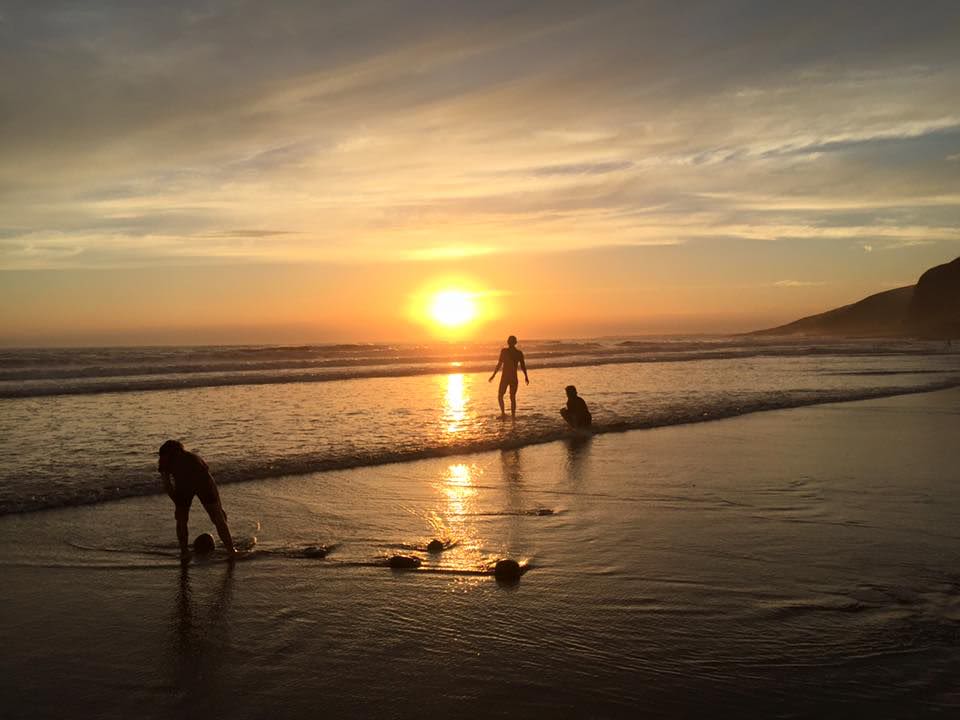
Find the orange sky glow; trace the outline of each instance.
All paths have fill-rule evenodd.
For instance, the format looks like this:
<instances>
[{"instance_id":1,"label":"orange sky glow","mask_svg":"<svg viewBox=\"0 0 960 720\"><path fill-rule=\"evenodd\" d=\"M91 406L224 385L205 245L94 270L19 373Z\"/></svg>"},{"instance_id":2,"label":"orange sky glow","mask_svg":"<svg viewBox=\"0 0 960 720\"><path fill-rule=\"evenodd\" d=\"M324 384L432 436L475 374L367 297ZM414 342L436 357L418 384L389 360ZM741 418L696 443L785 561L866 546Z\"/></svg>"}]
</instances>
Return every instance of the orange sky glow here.
<instances>
[{"instance_id":1,"label":"orange sky glow","mask_svg":"<svg viewBox=\"0 0 960 720\"><path fill-rule=\"evenodd\" d=\"M1 54L16 67L1 92L6 118L0 129L0 345L421 341L648 334L740 332L774 325L916 281L922 270L960 255L960 62L950 19L882 3L864 24L857 13L831 8L829 22L804 5L757 3L751 12L730 12L723 3L695 3L696 9L631 3L522 3L511 9L452 0L423 13L376 1L325 14L311 5L162 4L124 15L94 2L77 13L41 3L21 5L0 16Z\"/></svg>"}]
</instances>

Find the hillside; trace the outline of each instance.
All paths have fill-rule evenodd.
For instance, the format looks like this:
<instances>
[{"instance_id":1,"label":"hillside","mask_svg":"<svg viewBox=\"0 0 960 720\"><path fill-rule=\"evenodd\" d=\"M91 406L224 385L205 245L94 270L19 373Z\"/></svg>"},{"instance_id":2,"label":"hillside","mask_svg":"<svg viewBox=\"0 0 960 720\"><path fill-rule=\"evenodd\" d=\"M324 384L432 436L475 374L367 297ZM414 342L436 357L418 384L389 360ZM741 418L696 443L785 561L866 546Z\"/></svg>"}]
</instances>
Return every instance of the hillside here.
<instances>
[{"instance_id":1,"label":"hillside","mask_svg":"<svg viewBox=\"0 0 960 720\"><path fill-rule=\"evenodd\" d=\"M935 339L947 339L960 337L960 256L951 262L931 268L922 274L916 285L907 286L874 294L852 304L800 319L784 325L751 333L757 335L843 336L850 337L919 337Z\"/></svg>"},{"instance_id":2,"label":"hillside","mask_svg":"<svg viewBox=\"0 0 960 720\"><path fill-rule=\"evenodd\" d=\"M908 311L907 322L912 333L918 336L944 339L960 338L960 256L951 262L929 269L921 276L915 288Z\"/></svg>"}]
</instances>

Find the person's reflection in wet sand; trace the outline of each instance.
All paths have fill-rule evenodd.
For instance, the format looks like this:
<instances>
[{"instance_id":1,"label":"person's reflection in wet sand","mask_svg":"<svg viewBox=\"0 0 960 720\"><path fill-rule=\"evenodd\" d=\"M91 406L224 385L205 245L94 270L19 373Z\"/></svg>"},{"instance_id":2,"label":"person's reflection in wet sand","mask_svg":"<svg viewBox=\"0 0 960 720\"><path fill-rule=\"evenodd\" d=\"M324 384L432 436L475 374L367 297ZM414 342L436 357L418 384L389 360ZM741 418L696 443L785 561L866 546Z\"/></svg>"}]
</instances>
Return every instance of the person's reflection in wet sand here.
<instances>
[{"instance_id":1,"label":"person's reflection in wet sand","mask_svg":"<svg viewBox=\"0 0 960 720\"><path fill-rule=\"evenodd\" d=\"M178 707L190 716L209 714L216 715L223 708L221 687L222 675L221 671L229 645L229 624L228 613L232 590L234 563L226 563L219 585L210 589L210 594L200 598L194 597L189 565L182 565L171 624L172 636L172 683Z\"/></svg>"},{"instance_id":2,"label":"person's reflection in wet sand","mask_svg":"<svg viewBox=\"0 0 960 720\"><path fill-rule=\"evenodd\" d=\"M512 512L522 512L523 488L524 484L521 452L518 448L502 450L500 455L501 463L501 472L507 497L508 509Z\"/></svg>"},{"instance_id":3,"label":"person's reflection in wet sand","mask_svg":"<svg viewBox=\"0 0 960 720\"><path fill-rule=\"evenodd\" d=\"M584 474L584 467L589 458L591 448L593 439L592 435L578 436L566 438L564 442L567 451L566 466L567 475L576 489L582 482Z\"/></svg>"},{"instance_id":4,"label":"person's reflection in wet sand","mask_svg":"<svg viewBox=\"0 0 960 720\"><path fill-rule=\"evenodd\" d=\"M531 518L526 517L526 512L531 508L525 507L527 496L525 490L523 462L521 449L503 449L500 454L502 479L504 487L506 503L506 515L503 519L506 525L506 531L501 546L505 557L512 557L523 550L523 543L525 523Z\"/></svg>"}]
</instances>

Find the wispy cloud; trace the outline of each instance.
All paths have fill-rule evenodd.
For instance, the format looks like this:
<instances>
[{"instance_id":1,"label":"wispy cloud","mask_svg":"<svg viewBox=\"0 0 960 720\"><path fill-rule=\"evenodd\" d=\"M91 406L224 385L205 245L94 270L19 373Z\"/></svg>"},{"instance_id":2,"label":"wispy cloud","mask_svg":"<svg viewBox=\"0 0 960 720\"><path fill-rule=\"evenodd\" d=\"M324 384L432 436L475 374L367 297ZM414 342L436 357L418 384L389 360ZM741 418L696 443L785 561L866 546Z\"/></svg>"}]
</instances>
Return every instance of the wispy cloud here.
<instances>
[{"instance_id":1,"label":"wispy cloud","mask_svg":"<svg viewBox=\"0 0 960 720\"><path fill-rule=\"evenodd\" d=\"M825 285L827 283L815 281L791 280L778 280L771 284L775 287L784 288L797 288L816 287Z\"/></svg>"},{"instance_id":2,"label":"wispy cloud","mask_svg":"<svg viewBox=\"0 0 960 720\"><path fill-rule=\"evenodd\" d=\"M475 257L492 254L497 252L497 248L473 245L469 246L443 247L435 247L414 249L404 253L405 257L412 260L439 260L460 259L470 257Z\"/></svg>"},{"instance_id":3,"label":"wispy cloud","mask_svg":"<svg viewBox=\"0 0 960 720\"><path fill-rule=\"evenodd\" d=\"M255 238L263 238L275 236L297 234L296 231L264 229L235 229L231 230L220 231L206 234L205 237L216 238L242 238L246 239Z\"/></svg>"},{"instance_id":4,"label":"wispy cloud","mask_svg":"<svg viewBox=\"0 0 960 720\"><path fill-rule=\"evenodd\" d=\"M568 175L601 175L629 170L635 164L630 161L611 161L609 162L591 162L543 166L529 169L528 173L535 176Z\"/></svg>"},{"instance_id":5,"label":"wispy cloud","mask_svg":"<svg viewBox=\"0 0 960 720\"><path fill-rule=\"evenodd\" d=\"M960 245L960 179L954 169L960 137L959 61L950 29L960 17L957 5L934 3L921 13L884 1L871 8L871 22L829 3L786 4L698 2L681 9L667 3L395 3L375 0L318 8L311 3L264 5L165 3L126 14L92 2L82 12L36 2L7 10L0 31L0 60L19 71L5 75L0 91L6 118L0 130L0 213L14 233L0 249L0 268L122 266L170 259L420 261L532 250L546 252L598 246L677 244L726 238L794 243L836 241L871 249L935 242Z\"/></svg>"}]
</instances>

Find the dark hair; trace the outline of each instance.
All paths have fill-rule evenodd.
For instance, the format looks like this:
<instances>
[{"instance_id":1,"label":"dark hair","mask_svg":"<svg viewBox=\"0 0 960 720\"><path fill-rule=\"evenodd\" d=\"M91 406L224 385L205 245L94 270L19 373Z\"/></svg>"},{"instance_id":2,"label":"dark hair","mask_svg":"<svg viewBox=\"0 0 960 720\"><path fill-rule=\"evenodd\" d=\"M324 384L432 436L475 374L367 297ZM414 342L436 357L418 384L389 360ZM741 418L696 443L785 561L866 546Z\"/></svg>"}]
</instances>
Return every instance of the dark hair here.
<instances>
[{"instance_id":1,"label":"dark hair","mask_svg":"<svg viewBox=\"0 0 960 720\"><path fill-rule=\"evenodd\" d=\"M512 346L517 344L517 340L516 336L512 335L510 335L507 340L508 344Z\"/></svg>"},{"instance_id":2,"label":"dark hair","mask_svg":"<svg viewBox=\"0 0 960 720\"><path fill-rule=\"evenodd\" d=\"M159 454L163 455L171 453L179 453L185 450L181 442L176 440L171 440L164 441L159 450Z\"/></svg>"},{"instance_id":3,"label":"dark hair","mask_svg":"<svg viewBox=\"0 0 960 720\"><path fill-rule=\"evenodd\" d=\"M576 396L577 394L577 390L575 386L573 385L568 385L565 389L567 395L570 396Z\"/></svg>"}]
</instances>

